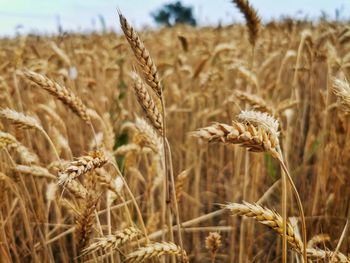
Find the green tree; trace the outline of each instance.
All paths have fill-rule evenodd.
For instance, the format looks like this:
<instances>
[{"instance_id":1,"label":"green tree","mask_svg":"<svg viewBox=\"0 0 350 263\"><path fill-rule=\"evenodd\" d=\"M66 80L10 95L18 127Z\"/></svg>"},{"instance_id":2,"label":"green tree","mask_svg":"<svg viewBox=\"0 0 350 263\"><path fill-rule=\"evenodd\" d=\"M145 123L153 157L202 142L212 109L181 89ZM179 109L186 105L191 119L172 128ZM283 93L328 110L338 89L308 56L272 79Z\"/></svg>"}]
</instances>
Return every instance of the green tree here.
<instances>
[{"instance_id":1,"label":"green tree","mask_svg":"<svg viewBox=\"0 0 350 263\"><path fill-rule=\"evenodd\" d=\"M188 24L194 26L196 25L196 21L194 17L193 16L193 8L191 7L185 6L184 7L180 1L176 1L176 2L163 5L161 8L156 11L151 13L152 16L156 23L160 25L171 26L180 23L184 24Z\"/></svg>"}]
</instances>

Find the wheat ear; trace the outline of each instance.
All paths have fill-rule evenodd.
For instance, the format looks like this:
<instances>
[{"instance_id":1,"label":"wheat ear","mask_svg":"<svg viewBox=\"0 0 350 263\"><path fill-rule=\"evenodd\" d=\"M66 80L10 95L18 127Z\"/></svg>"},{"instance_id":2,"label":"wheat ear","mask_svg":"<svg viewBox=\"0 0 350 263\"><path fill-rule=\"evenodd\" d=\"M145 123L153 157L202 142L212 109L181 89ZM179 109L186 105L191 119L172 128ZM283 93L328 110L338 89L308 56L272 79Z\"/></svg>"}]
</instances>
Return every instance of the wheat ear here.
<instances>
[{"instance_id":1,"label":"wheat ear","mask_svg":"<svg viewBox=\"0 0 350 263\"><path fill-rule=\"evenodd\" d=\"M293 192L297 200L298 206L300 212L302 224L303 239L306 244L306 232L305 219L303 209L298 192L284 163L278 139L279 133L278 129L279 123L271 116L266 113L251 111L242 111L237 117L238 121L234 121L232 126L224 124L216 123L214 125L201 129L194 133L195 136L211 141L219 141L228 143L239 144L251 151L260 152L266 152L275 158L279 160L281 166L285 173L282 173L282 211L284 231L286 231L287 207L287 178L293 188ZM286 262L287 258L286 249L287 251L287 242L286 233L283 233L283 262ZM306 247L304 247L304 259L307 260Z\"/></svg>"},{"instance_id":2,"label":"wheat ear","mask_svg":"<svg viewBox=\"0 0 350 263\"><path fill-rule=\"evenodd\" d=\"M234 214L255 218L259 222L267 226L275 231L282 236L283 234L283 220L281 216L275 212L269 209L263 207L257 204L252 204L245 202L243 204L235 203L231 203L225 206L228 209ZM300 237L296 236L293 228L289 222L287 222L287 240L291 246L299 252L303 250L303 243L300 239Z\"/></svg>"},{"instance_id":3,"label":"wheat ear","mask_svg":"<svg viewBox=\"0 0 350 263\"><path fill-rule=\"evenodd\" d=\"M264 99L251 93L238 90L237 89L234 93L235 97L239 99L243 102L247 102L248 104L252 106L252 109L257 111L269 113L269 114L273 115L274 111L267 103Z\"/></svg>"},{"instance_id":4,"label":"wheat ear","mask_svg":"<svg viewBox=\"0 0 350 263\"><path fill-rule=\"evenodd\" d=\"M63 184L71 182L71 181L80 176L87 173L88 172L101 167L107 162L107 160L102 151L94 151L92 152L91 152L86 156L79 157L78 159L70 163L67 168L66 168L62 171L59 174L59 184Z\"/></svg>"},{"instance_id":5,"label":"wheat ear","mask_svg":"<svg viewBox=\"0 0 350 263\"><path fill-rule=\"evenodd\" d=\"M99 249L101 249L106 252L107 250L112 249L114 250L131 240L137 237L142 235L142 232L138 229L134 227L130 227L117 232L113 235L110 235L95 239L98 240L83 250L81 255L84 255L89 254L95 252Z\"/></svg>"},{"instance_id":6,"label":"wheat ear","mask_svg":"<svg viewBox=\"0 0 350 263\"><path fill-rule=\"evenodd\" d=\"M210 126L202 128L191 134L194 136L206 140L210 142L221 142L226 143L239 144L243 147L247 147L249 151L256 152L266 152L270 154L275 158L279 158L280 155L278 151L279 144L273 136L272 136L263 129L257 128L253 125L248 123L241 123L233 120L232 125L230 125L219 123L215 123Z\"/></svg>"},{"instance_id":7,"label":"wheat ear","mask_svg":"<svg viewBox=\"0 0 350 263\"><path fill-rule=\"evenodd\" d=\"M168 186L169 185L168 181L170 177L170 185L172 189L172 196L174 200L174 204L177 224L179 229L181 229L179 212L178 205L176 199L176 192L173 172L172 165L172 160L170 146L167 141L166 136L166 121L165 104L163 96L163 89L161 85L160 81L158 77L158 72L154 62L151 58L148 51L139 37L137 33L129 24L124 16L118 10L121 27L133 51L136 58L144 73L145 78L147 83L157 95L161 103L161 114L162 126L161 133L163 141L163 148L164 156L163 160L165 169L164 197L163 206L162 220L165 221L166 206L169 206L170 202L170 190ZM183 248L182 235L181 230L179 230L179 236L178 234L179 241L181 248ZM172 224L169 222L170 232L172 232ZM167 173L169 165L169 178Z\"/></svg>"},{"instance_id":8,"label":"wheat ear","mask_svg":"<svg viewBox=\"0 0 350 263\"><path fill-rule=\"evenodd\" d=\"M321 261L319 260L324 260L325 262L344 263L350 263L350 258L343 254L344 253L337 252L336 254L332 251L328 250L324 250L315 248L307 248L307 253L309 258L317 262ZM333 259L333 260L330 259L334 258Z\"/></svg>"},{"instance_id":9,"label":"wheat ear","mask_svg":"<svg viewBox=\"0 0 350 263\"><path fill-rule=\"evenodd\" d=\"M29 166L25 165L17 165L12 169L15 171L22 174L32 175L36 177L42 177L52 179L56 179L56 176L55 176L49 172L46 168L40 166L34 165Z\"/></svg>"},{"instance_id":10,"label":"wheat ear","mask_svg":"<svg viewBox=\"0 0 350 263\"><path fill-rule=\"evenodd\" d=\"M35 118L31 116L25 114L21 112L18 112L14 110L7 108L0 110L0 116L10 121L17 127L20 129L37 129L41 131L43 130L43 129L39 121Z\"/></svg>"},{"instance_id":11,"label":"wheat ear","mask_svg":"<svg viewBox=\"0 0 350 263\"><path fill-rule=\"evenodd\" d=\"M126 262L131 263L139 262L143 262L148 259L155 257L158 257L164 255L181 255L182 252L180 247L173 243L167 242L156 243L158 242L147 245L148 246L142 247L141 247L135 251L132 252L128 254L126 258Z\"/></svg>"},{"instance_id":12,"label":"wheat ear","mask_svg":"<svg viewBox=\"0 0 350 263\"><path fill-rule=\"evenodd\" d=\"M344 80L336 78L333 79L333 84L332 89L335 95L339 97L341 101L341 103L346 111L349 112L350 110L350 86L348 82Z\"/></svg>"},{"instance_id":13,"label":"wheat ear","mask_svg":"<svg viewBox=\"0 0 350 263\"><path fill-rule=\"evenodd\" d=\"M85 247L90 237L90 234L92 230L92 227L94 223L94 213L98 199L100 199L93 194L89 194L86 199L86 201L83 209L81 213L77 218L76 223L75 231L76 235L76 243L77 241L79 255Z\"/></svg>"},{"instance_id":14,"label":"wheat ear","mask_svg":"<svg viewBox=\"0 0 350 263\"><path fill-rule=\"evenodd\" d=\"M23 145L20 142L19 143L15 137L8 133L0 131L0 149L7 147L8 148L15 148L18 153L19 153L21 160L27 163L38 163L39 161L39 157L35 154L31 152Z\"/></svg>"},{"instance_id":15,"label":"wheat ear","mask_svg":"<svg viewBox=\"0 0 350 263\"><path fill-rule=\"evenodd\" d=\"M282 236L283 232L283 226L282 217L277 213L267 208L261 206L257 204L253 204L245 202L242 204L236 203L232 203L225 205L226 209L230 210L234 214L242 216L250 217L256 219L260 223L269 227ZM342 262L346 263L350 262L350 258L339 252L335 254L333 251L317 249L313 248L307 248L306 251L308 257L312 260L326 260L334 256L334 262ZM294 250L300 254L303 254L304 245L299 236L295 233L294 229L289 221L287 224L287 239L288 243L292 246Z\"/></svg>"},{"instance_id":16,"label":"wheat ear","mask_svg":"<svg viewBox=\"0 0 350 263\"><path fill-rule=\"evenodd\" d=\"M258 15L256 10L252 7L248 1L249 0L232 0L243 14L245 18L249 32L249 41L252 46L255 46L258 37L260 24L260 18Z\"/></svg>"},{"instance_id":17,"label":"wheat ear","mask_svg":"<svg viewBox=\"0 0 350 263\"><path fill-rule=\"evenodd\" d=\"M158 72L155 64L150 56L149 52L145 47L142 41L139 37L137 33L134 29L128 22L124 16L119 12L120 25L123 31L138 62L144 74L147 84L152 88L160 99L162 95L162 87L158 76Z\"/></svg>"},{"instance_id":18,"label":"wheat ear","mask_svg":"<svg viewBox=\"0 0 350 263\"><path fill-rule=\"evenodd\" d=\"M53 81L41 74L31 71L24 71L23 74L26 78L46 90L55 97L60 100L72 110L76 114L83 120L89 124L92 122L87 112L87 108L79 98L70 90L64 86L62 86L56 82Z\"/></svg>"},{"instance_id":19,"label":"wheat ear","mask_svg":"<svg viewBox=\"0 0 350 263\"><path fill-rule=\"evenodd\" d=\"M45 137L50 144L56 156L57 160L60 160L59 154L58 154L55 146L51 139L42 126L38 120L31 116L25 115L24 113L20 112L7 108L3 109L0 109L0 117L7 119L12 122L15 126L21 129L36 129L40 131Z\"/></svg>"},{"instance_id":20,"label":"wheat ear","mask_svg":"<svg viewBox=\"0 0 350 263\"><path fill-rule=\"evenodd\" d=\"M139 76L135 73L133 74L134 84L134 88L137 99L145 114L148 119L154 128L161 134L163 133L163 121L162 116L152 97L149 93L146 87Z\"/></svg>"}]
</instances>

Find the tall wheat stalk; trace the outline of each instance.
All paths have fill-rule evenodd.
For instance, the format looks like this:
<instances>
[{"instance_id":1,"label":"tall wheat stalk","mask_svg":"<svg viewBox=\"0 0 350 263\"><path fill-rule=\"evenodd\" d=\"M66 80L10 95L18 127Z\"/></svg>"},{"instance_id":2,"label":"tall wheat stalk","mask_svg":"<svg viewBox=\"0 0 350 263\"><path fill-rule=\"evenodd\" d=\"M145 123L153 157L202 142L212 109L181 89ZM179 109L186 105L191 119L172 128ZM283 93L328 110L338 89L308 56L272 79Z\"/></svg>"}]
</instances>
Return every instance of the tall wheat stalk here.
<instances>
[{"instance_id":1,"label":"tall wheat stalk","mask_svg":"<svg viewBox=\"0 0 350 263\"><path fill-rule=\"evenodd\" d=\"M144 74L146 82L152 89L160 100L161 104L162 123L163 125L161 132L163 140L164 163L165 171L165 185L166 197L164 201L167 205L171 203L170 199L168 179L170 177L170 184L174 206L175 206L175 213L176 219L179 229L181 228L179 211L176 196L175 182L172 165L171 150L166 137L166 113L165 104L162 85L159 80L158 73L156 66L140 38L137 33L122 14L119 10L119 18L121 27L140 66ZM182 234L180 230L178 234L181 251L184 251L183 248ZM171 218L171 209L169 209L169 216L170 222L169 227L172 227ZM147 92L144 92L144 98L147 98ZM141 105L144 105L144 99L141 99ZM137 93L143 89L136 89ZM160 129L157 125L155 129ZM155 110L157 107L151 107Z\"/></svg>"}]
</instances>

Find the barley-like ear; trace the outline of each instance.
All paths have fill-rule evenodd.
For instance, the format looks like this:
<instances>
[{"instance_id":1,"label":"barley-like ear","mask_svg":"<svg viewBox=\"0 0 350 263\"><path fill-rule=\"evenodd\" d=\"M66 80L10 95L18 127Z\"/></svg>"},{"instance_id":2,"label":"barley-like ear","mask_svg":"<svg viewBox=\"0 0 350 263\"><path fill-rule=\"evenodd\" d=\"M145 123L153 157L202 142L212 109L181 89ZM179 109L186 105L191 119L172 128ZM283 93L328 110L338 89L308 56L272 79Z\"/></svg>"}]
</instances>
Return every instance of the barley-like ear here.
<instances>
[{"instance_id":1,"label":"barley-like ear","mask_svg":"<svg viewBox=\"0 0 350 263\"><path fill-rule=\"evenodd\" d=\"M283 222L281 216L275 212L269 209L263 207L257 204L252 204L245 202L243 204L231 203L225 206L229 210L234 214L255 218L258 222L267 226L275 231L282 236L283 234ZM297 250L300 253L303 249L303 244L299 236L296 235L293 228L289 221L287 224L287 240L293 248Z\"/></svg>"},{"instance_id":2,"label":"barley-like ear","mask_svg":"<svg viewBox=\"0 0 350 263\"><path fill-rule=\"evenodd\" d=\"M164 255L176 255L180 256L182 252L180 247L176 245L173 243L168 242L164 242L160 243L156 242L143 247L141 247L135 251L132 252L128 254L126 258L126 262L131 263L139 262L143 262L148 259L155 257L158 257Z\"/></svg>"},{"instance_id":3,"label":"barley-like ear","mask_svg":"<svg viewBox=\"0 0 350 263\"><path fill-rule=\"evenodd\" d=\"M162 116L153 99L149 93L146 87L139 76L135 73L134 75L133 73L134 83L134 89L139 103L143 109L146 116L149 120L153 127L161 134L163 133L163 121Z\"/></svg>"},{"instance_id":4,"label":"barley-like ear","mask_svg":"<svg viewBox=\"0 0 350 263\"><path fill-rule=\"evenodd\" d=\"M258 37L260 25L260 18L258 15L256 10L252 7L248 1L249 0L232 0L243 14L246 20L247 25L249 32L249 41L253 47L255 45Z\"/></svg>"},{"instance_id":5,"label":"barley-like ear","mask_svg":"<svg viewBox=\"0 0 350 263\"><path fill-rule=\"evenodd\" d=\"M51 94L61 101L66 105L76 114L83 120L88 123L92 122L87 112L87 108L80 99L80 98L75 95L72 91L65 87L51 80L45 76L41 74L31 71L24 71L23 74L26 78L46 90Z\"/></svg>"},{"instance_id":6,"label":"barley-like ear","mask_svg":"<svg viewBox=\"0 0 350 263\"><path fill-rule=\"evenodd\" d=\"M144 74L147 84L152 88L159 98L162 96L162 87L158 75L157 69L155 64L150 56L149 52L145 47L142 41L134 29L128 22L124 16L119 12L119 16L120 22L121 27L139 64Z\"/></svg>"},{"instance_id":7,"label":"barley-like ear","mask_svg":"<svg viewBox=\"0 0 350 263\"><path fill-rule=\"evenodd\" d=\"M116 232L115 234L106 236L99 238L97 238L95 243L93 243L82 251L82 256L88 254L95 252L99 249L101 249L106 252L110 249L115 250L119 248L121 246L127 243L127 242L140 236L142 236L142 232L138 229L134 227L130 227Z\"/></svg>"},{"instance_id":8,"label":"barley-like ear","mask_svg":"<svg viewBox=\"0 0 350 263\"><path fill-rule=\"evenodd\" d=\"M68 165L69 166L59 173L59 184L65 184L66 182L70 182L76 178L86 173L95 169L103 166L107 161L102 151L94 151L89 153L89 155L80 157L75 161L72 162Z\"/></svg>"}]
</instances>

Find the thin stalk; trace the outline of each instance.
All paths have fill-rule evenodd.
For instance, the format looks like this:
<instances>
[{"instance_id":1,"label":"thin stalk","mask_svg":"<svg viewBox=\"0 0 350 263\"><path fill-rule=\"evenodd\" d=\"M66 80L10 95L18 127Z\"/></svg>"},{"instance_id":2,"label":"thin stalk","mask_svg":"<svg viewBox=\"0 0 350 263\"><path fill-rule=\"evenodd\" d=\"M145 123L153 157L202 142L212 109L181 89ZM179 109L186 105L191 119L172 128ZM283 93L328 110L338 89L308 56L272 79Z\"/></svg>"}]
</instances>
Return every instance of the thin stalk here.
<instances>
[{"instance_id":1,"label":"thin stalk","mask_svg":"<svg viewBox=\"0 0 350 263\"><path fill-rule=\"evenodd\" d=\"M304 262L307 262L307 257L306 248L307 240L306 225L304 212L300 197L297 190L295 185L285 164L281 156L279 160L281 166L284 171L289 182L292 187L293 191L293 193L297 201L298 207L300 214L302 229L302 240L304 245L303 250L303 256Z\"/></svg>"},{"instance_id":2,"label":"thin stalk","mask_svg":"<svg viewBox=\"0 0 350 263\"><path fill-rule=\"evenodd\" d=\"M178 229L181 229L181 225L180 221L178 205L177 203L176 196L175 181L173 171L172 160L171 149L166 137L166 122L165 105L163 95L160 97L162 108L163 128L163 132L162 137L163 141L164 163L165 172L166 188L167 200L166 198L167 205L171 205L170 199L168 175L168 164L170 167L170 177L173 196L173 201L175 205L176 220L177 222ZM178 234L180 249L181 247L182 258L184 258L184 256L183 251L184 251L181 231L179 231ZM170 227L170 231L172 232L172 224L168 227ZM171 211L171 209L168 210Z\"/></svg>"},{"instance_id":3,"label":"thin stalk","mask_svg":"<svg viewBox=\"0 0 350 263\"><path fill-rule=\"evenodd\" d=\"M282 221L283 219L282 225L283 229L282 238L282 262L285 263L287 262L287 182L286 175L284 171L282 171L282 216Z\"/></svg>"},{"instance_id":4,"label":"thin stalk","mask_svg":"<svg viewBox=\"0 0 350 263\"><path fill-rule=\"evenodd\" d=\"M61 160L55 146L52 141L51 139L44 129L40 128L39 131L40 129L40 133L41 131L49 143L53 150L55 155L56 155L57 160L60 162L61 162Z\"/></svg>"},{"instance_id":5,"label":"thin stalk","mask_svg":"<svg viewBox=\"0 0 350 263\"><path fill-rule=\"evenodd\" d=\"M121 173L118 167L114 162L110 161L108 162L114 167L118 174L121 178L122 179L126 189L129 194L134 205L138 216L140 221L141 226L144 233L145 234L146 242L149 243L150 241L147 234L147 230L143 219L142 214L136 200L134 196L125 179Z\"/></svg>"},{"instance_id":6,"label":"thin stalk","mask_svg":"<svg viewBox=\"0 0 350 263\"><path fill-rule=\"evenodd\" d=\"M168 141L166 138L166 144L168 149L169 155L170 172L170 176L172 189L173 197L175 208L176 214L176 218L178 229L180 229L179 234L179 243L182 250L183 252L183 242L181 232L181 224L177 199L176 196L176 190L174 177L173 170L172 158L170 146Z\"/></svg>"}]
</instances>

